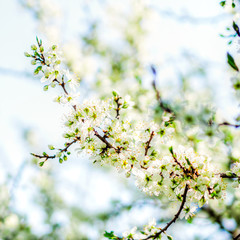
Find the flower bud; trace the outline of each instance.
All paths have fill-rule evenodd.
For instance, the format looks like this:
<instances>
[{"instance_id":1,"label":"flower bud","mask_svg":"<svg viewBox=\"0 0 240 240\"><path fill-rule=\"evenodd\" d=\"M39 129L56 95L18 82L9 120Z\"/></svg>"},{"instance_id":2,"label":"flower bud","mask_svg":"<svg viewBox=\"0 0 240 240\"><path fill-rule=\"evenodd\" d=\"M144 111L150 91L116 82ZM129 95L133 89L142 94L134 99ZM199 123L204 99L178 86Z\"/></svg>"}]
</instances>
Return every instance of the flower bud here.
<instances>
[{"instance_id":1,"label":"flower bud","mask_svg":"<svg viewBox=\"0 0 240 240\"><path fill-rule=\"evenodd\" d=\"M56 148L52 145L48 145L48 147L50 150L54 150Z\"/></svg>"},{"instance_id":2,"label":"flower bud","mask_svg":"<svg viewBox=\"0 0 240 240\"><path fill-rule=\"evenodd\" d=\"M53 45L52 48L52 50L56 50L57 46L58 45Z\"/></svg>"},{"instance_id":3,"label":"flower bud","mask_svg":"<svg viewBox=\"0 0 240 240\"><path fill-rule=\"evenodd\" d=\"M31 45L31 49L34 51L37 50L37 46L35 45Z\"/></svg>"},{"instance_id":4,"label":"flower bud","mask_svg":"<svg viewBox=\"0 0 240 240\"><path fill-rule=\"evenodd\" d=\"M24 52L24 55L27 57L31 57L31 56L28 52Z\"/></svg>"},{"instance_id":5,"label":"flower bud","mask_svg":"<svg viewBox=\"0 0 240 240\"><path fill-rule=\"evenodd\" d=\"M36 60L33 59L31 62L32 65L36 65Z\"/></svg>"},{"instance_id":6,"label":"flower bud","mask_svg":"<svg viewBox=\"0 0 240 240\"><path fill-rule=\"evenodd\" d=\"M51 87L54 88L56 87L56 84L53 82L51 82Z\"/></svg>"},{"instance_id":7,"label":"flower bud","mask_svg":"<svg viewBox=\"0 0 240 240\"><path fill-rule=\"evenodd\" d=\"M49 86L47 85L46 84L43 88L44 91L47 91Z\"/></svg>"}]
</instances>

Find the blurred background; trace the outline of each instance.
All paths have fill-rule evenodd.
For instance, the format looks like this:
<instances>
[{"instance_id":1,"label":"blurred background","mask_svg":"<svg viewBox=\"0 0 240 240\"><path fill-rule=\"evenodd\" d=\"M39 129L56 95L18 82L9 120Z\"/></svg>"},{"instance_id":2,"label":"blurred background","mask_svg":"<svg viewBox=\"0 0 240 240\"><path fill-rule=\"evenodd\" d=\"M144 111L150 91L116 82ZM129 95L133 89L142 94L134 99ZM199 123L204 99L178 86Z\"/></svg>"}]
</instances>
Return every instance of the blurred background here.
<instances>
[{"instance_id":1,"label":"blurred background","mask_svg":"<svg viewBox=\"0 0 240 240\"><path fill-rule=\"evenodd\" d=\"M86 156L78 156L73 153L67 162L60 164L54 160L48 161L41 169L30 153L39 153L47 149L48 144L61 147L65 144L62 137L64 108L53 101L55 94L53 90L44 93L40 79L33 74L34 68L24 54L35 41L37 35L43 42L43 46L59 45L62 49L66 64L80 78L80 101L94 96L104 98L111 95L112 89L117 89L122 95L129 94L136 103L135 110L139 117L148 111L153 112L156 120L161 118L163 110L152 103L156 100L153 88L151 66L155 66L157 73L157 85L165 102L174 109L182 126L186 142L197 150L204 150L212 156L217 156L217 164L226 170L229 163L240 156L237 146L240 137L236 129L219 131L209 124L209 119L234 122L238 116L238 95L232 88L231 79L234 75L226 64L226 52L231 51L238 63L238 41L234 38L224 36L232 35L226 28L232 25L232 19L238 15L238 5L234 9L228 3L223 9L219 0L209 1L172 0L164 1L124 0L120 1L100 0L12 0L0 2L0 27L1 31L0 58L0 133L0 239L103 239L103 232L113 230L119 234L135 226L141 227L154 217L160 223L167 222L174 214L165 198L147 197L134 186L134 179L128 179L111 168L94 166ZM195 218L188 222L180 221L169 229L169 233L177 239L230 239L239 222L239 195L229 190L229 196L219 206L200 211ZM233 206L236 216L226 210Z\"/></svg>"}]
</instances>

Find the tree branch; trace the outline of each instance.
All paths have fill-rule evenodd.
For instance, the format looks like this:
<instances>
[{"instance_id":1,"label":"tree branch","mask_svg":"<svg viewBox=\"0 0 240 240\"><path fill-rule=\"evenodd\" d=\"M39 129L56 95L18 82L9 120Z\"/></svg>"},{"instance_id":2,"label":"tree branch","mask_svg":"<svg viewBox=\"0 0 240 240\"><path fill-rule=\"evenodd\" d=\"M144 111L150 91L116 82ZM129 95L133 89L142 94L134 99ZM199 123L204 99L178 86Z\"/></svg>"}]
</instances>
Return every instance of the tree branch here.
<instances>
[{"instance_id":1,"label":"tree branch","mask_svg":"<svg viewBox=\"0 0 240 240\"><path fill-rule=\"evenodd\" d=\"M116 110L115 108L116 112L116 118L119 119L120 117L120 109L122 108L120 108L122 104L120 101L121 97L117 96L113 98L115 99L114 100L117 105Z\"/></svg>"},{"instance_id":2,"label":"tree branch","mask_svg":"<svg viewBox=\"0 0 240 240\"><path fill-rule=\"evenodd\" d=\"M106 144L106 147L104 148L102 153L104 153L107 149L111 148L113 149L118 153L120 153L121 149L122 148L117 148L112 145L112 144L108 142L106 138L107 138L106 135L106 134L103 136L102 136L94 129L93 128L95 136L101 140L102 142Z\"/></svg>"},{"instance_id":3,"label":"tree branch","mask_svg":"<svg viewBox=\"0 0 240 240\"><path fill-rule=\"evenodd\" d=\"M224 122L217 125L222 126L228 126L238 128L240 127L240 124L233 124L226 122Z\"/></svg>"},{"instance_id":4,"label":"tree branch","mask_svg":"<svg viewBox=\"0 0 240 240\"><path fill-rule=\"evenodd\" d=\"M175 223L182 211L186 202L187 193L189 189L189 185L187 184L186 184L184 192L182 196L182 202L178 211L172 220L168 223L167 224L166 226L157 233L146 238L145 240L149 239L153 238L151 239L156 239L158 237L164 232L174 223Z\"/></svg>"},{"instance_id":5,"label":"tree branch","mask_svg":"<svg viewBox=\"0 0 240 240\"><path fill-rule=\"evenodd\" d=\"M154 131L152 131L149 139L146 143L145 152L145 156L147 156L148 151L151 146L150 145L150 144L152 140L154 135Z\"/></svg>"},{"instance_id":6,"label":"tree branch","mask_svg":"<svg viewBox=\"0 0 240 240\"><path fill-rule=\"evenodd\" d=\"M36 154L32 153L31 154L31 155L37 158L41 159L45 159L44 161L45 163L48 159L52 159L56 158L56 154L52 155L45 154L41 155ZM81 139L79 137L75 137L77 138L75 139L71 142L70 143L66 143L66 147L62 149L59 149L61 153L66 152L67 152L68 148L73 144L77 142L77 141Z\"/></svg>"},{"instance_id":7,"label":"tree branch","mask_svg":"<svg viewBox=\"0 0 240 240\"><path fill-rule=\"evenodd\" d=\"M232 239L234 240L238 240L240 238L240 234L237 235L237 236Z\"/></svg>"},{"instance_id":8,"label":"tree branch","mask_svg":"<svg viewBox=\"0 0 240 240\"><path fill-rule=\"evenodd\" d=\"M240 176L238 176L234 173L227 174L225 173L219 173L220 177L223 178L232 179L236 178L240 180Z\"/></svg>"},{"instance_id":9,"label":"tree branch","mask_svg":"<svg viewBox=\"0 0 240 240\"><path fill-rule=\"evenodd\" d=\"M162 100L160 93L157 88L156 85L156 79L157 73L155 68L153 67L155 66L151 66L151 68L154 78L152 83L154 90L156 94L156 98L159 103L160 108L161 108L165 111L174 115L175 115L174 111L165 103Z\"/></svg>"}]
</instances>

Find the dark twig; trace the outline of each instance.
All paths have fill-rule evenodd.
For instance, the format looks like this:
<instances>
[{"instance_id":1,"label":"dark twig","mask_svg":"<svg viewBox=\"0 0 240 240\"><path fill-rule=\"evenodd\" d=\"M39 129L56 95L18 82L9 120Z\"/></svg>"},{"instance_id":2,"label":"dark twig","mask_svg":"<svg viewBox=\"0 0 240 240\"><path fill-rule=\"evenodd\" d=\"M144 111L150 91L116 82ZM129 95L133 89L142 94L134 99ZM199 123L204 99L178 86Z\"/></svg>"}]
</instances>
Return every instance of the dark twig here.
<instances>
[{"instance_id":1,"label":"dark twig","mask_svg":"<svg viewBox=\"0 0 240 240\"><path fill-rule=\"evenodd\" d=\"M106 144L106 147L103 149L102 154L108 149L112 148L113 149L118 153L120 153L121 149L122 148L117 148L112 145L112 144L107 141L107 136L105 132L104 136L101 136L94 128L94 133L96 137L100 139L102 142Z\"/></svg>"},{"instance_id":2,"label":"dark twig","mask_svg":"<svg viewBox=\"0 0 240 240\"><path fill-rule=\"evenodd\" d=\"M240 124L233 124L226 122L224 122L217 125L222 126L228 126L238 128L240 127Z\"/></svg>"},{"instance_id":3,"label":"dark twig","mask_svg":"<svg viewBox=\"0 0 240 240\"><path fill-rule=\"evenodd\" d=\"M175 115L174 111L165 103L163 102L159 91L156 86L156 79L157 73L155 68L153 67L155 66L151 66L151 68L154 78L152 83L154 90L156 93L156 98L159 103L160 108L167 112L172 114Z\"/></svg>"},{"instance_id":4,"label":"dark twig","mask_svg":"<svg viewBox=\"0 0 240 240\"><path fill-rule=\"evenodd\" d=\"M237 236L232 239L234 240L238 240L240 238L240 234L237 235Z\"/></svg>"},{"instance_id":5,"label":"dark twig","mask_svg":"<svg viewBox=\"0 0 240 240\"><path fill-rule=\"evenodd\" d=\"M114 96L114 100L117 106L115 110L116 110L116 118L119 119L120 117L120 111L122 103L120 101L121 97L120 96L116 96L115 98Z\"/></svg>"},{"instance_id":6,"label":"dark twig","mask_svg":"<svg viewBox=\"0 0 240 240\"><path fill-rule=\"evenodd\" d=\"M56 158L56 154L52 155L45 154L41 155L36 154L32 153L31 154L31 155L37 158L41 159L45 159L44 161L45 163L48 159L52 159ZM80 141L80 137L76 137L72 142L68 143L66 143L66 147L62 149L59 149L61 153L66 152L67 152L68 148L73 144L77 142L79 139Z\"/></svg>"},{"instance_id":7,"label":"dark twig","mask_svg":"<svg viewBox=\"0 0 240 240\"><path fill-rule=\"evenodd\" d=\"M146 143L145 152L145 156L147 156L148 151L151 146L150 145L150 144L152 140L154 135L154 131L152 131L149 139Z\"/></svg>"},{"instance_id":8,"label":"dark twig","mask_svg":"<svg viewBox=\"0 0 240 240\"><path fill-rule=\"evenodd\" d=\"M170 222L169 221L165 227L155 234L151 235L144 240L150 239L153 238L151 239L156 239L158 237L164 232L174 223L175 223L182 211L186 202L187 193L189 189L189 188L188 184L186 184L184 192L182 196L182 202L178 211L172 220Z\"/></svg>"},{"instance_id":9,"label":"dark twig","mask_svg":"<svg viewBox=\"0 0 240 240\"><path fill-rule=\"evenodd\" d=\"M182 165L178 160L175 153L174 153L172 148L170 148L170 152L176 164L182 169L183 173L187 176L189 176L190 172L189 170L182 166Z\"/></svg>"},{"instance_id":10,"label":"dark twig","mask_svg":"<svg viewBox=\"0 0 240 240\"><path fill-rule=\"evenodd\" d=\"M221 173L219 174L221 178L233 179L236 178L234 179L239 179L240 181L240 176L238 176L234 173L227 174L225 173Z\"/></svg>"}]
</instances>

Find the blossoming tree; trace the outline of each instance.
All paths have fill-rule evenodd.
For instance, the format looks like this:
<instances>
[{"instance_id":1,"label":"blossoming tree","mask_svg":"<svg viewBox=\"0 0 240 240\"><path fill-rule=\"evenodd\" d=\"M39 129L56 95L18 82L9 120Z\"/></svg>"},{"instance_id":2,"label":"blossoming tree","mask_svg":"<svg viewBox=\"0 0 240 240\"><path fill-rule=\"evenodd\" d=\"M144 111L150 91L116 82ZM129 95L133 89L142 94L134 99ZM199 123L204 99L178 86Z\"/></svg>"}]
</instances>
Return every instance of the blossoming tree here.
<instances>
[{"instance_id":1,"label":"blossoming tree","mask_svg":"<svg viewBox=\"0 0 240 240\"><path fill-rule=\"evenodd\" d=\"M178 19L189 19L193 25L202 20L190 16L180 15L166 11L156 12L157 6L144 0L140 1L135 0L127 1L123 4L112 1L86 3L81 1L85 18L80 20L89 28L77 40L68 40L68 33L63 34L60 27L61 17L57 4L43 0L24 0L20 3L36 16L41 39L37 37L30 50L25 53L34 67L34 74L40 79L44 91L56 92L54 102L64 108L62 136L65 143L62 147L50 142L45 152L35 152L31 154L37 160L40 167L46 167L57 160L64 170L65 161L71 161L71 153L76 152L79 158L87 156L88 160L100 168L109 167L116 170L120 175L135 183L133 187L140 190L145 199L153 199L156 206L160 203L165 203L171 215L163 213L161 218L145 223L145 226L136 226L121 233L116 229L106 229L100 233L102 239L128 240L135 239L173 239L171 229L181 221L189 225L199 216L210 220L231 239L240 239L239 227L240 223L240 201L239 186L240 182L239 115L228 111L224 115L220 113L221 107L214 100L214 92L209 93L209 84L193 86L195 78L211 79L216 72L212 73L209 61L203 65L197 57L187 53L182 53L177 57L162 61L159 56L162 50L155 41L150 41L152 28L156 28L159 22L158 16L162 14ZM71 233L61 237L60 225L50 222L55 205L64 208L63 204L55 195L50 170L43 168L45 181L51 182L49 189L41 188L42 198L46 203L45 211L52 230L44 239L86 239L86 237ZM237 41L240 35L239 26L239 2L231 0L221 2L215 6L229 12L228 16L231 21L231 26L227 26L226 30L229 34L221 35L229 40L230 45ZM227 59L229 72L227 76L232 79L232 85L237 97L232 101L237 103L240 86L238 56L228 50ZM0 227L3 239L9 239L9 231L17 216L10 214L9 206L2 216ZM32 233L27 225L22 223L10 236L21 239L39 239ZM161 85L165 69L170 65L174 65L166 74L172 76L172 72L181 69L173 77L177 78L177 82L172 83L168 86ZM230 219L233 223L230 228L226 223ZM234 120L225 116L228 114L234 115ZM94 18L99 12L100 18ZM8 202L8 198L1 201ZM149 52L153 52L151 58ZM215 235L210 239L216 239Z\"/></svg>"},{"instance_id":2,"label":"blossoming tree","mask_svg":"<svg viewBox=\"0 0 240 240\"><path fill-rule=\"evenodd\" d=\"M113 88L111 92L105 92L81 101L77 98L81 95L78 86L82 84L82 73L74 70L74 60L64 59L64 52L61 46L51 45L48 49L38 37L37 42L31 46L31 52L25 52L26 57L32 58L31 63L36 66L34 74L41 76L41 81L44 85L43 90L47 91L51 88L60 89L54 101L64 106L66 111L63 136L65 143L62 148L51 144L48 151L41 154L32 153L33 156L39 159L39 165L42 166L52 159L56 159L63 164L74 150L80 154L85 153L93 163L102 166L109 165L124 173L127 178L134 178L136 186L148 196L165 196L169 202L174 202L178 208L171 220L164 225L159 225L152 221L142 229L135 227L119 236L112 231L106 231L104 236L109 239L161 239L165 237L172 239L167 230L180 218L191 219L197 212L204 211L217 221L222 229L226 230L222 222L222 217L216 213L212 207L212 202L223 202L231 187L238 188L240 179L240 163L238 157L234 158L231 153L224 153L226 147L230 147L232 152L237 145L237 137L238 119L236 123L231 123L221 119L211 107L202 105L197 113L187 109L196 108L198 99L191 99L184 106L173 100L170 104L163 100L157 84L158 74L155 67L151 65L152 89L145 89L144 95L146 100L143 104L139 93L143 88L141 72L143 68L142 62L137 58L116 61L111 55L106 63L111 64L111 71L109 75L109 83ZM85 38L89 47L94 47L95 53L102 57L112 51L106 48L97 46L93 39ZM136 89L129 93L126 87L119 88L124 81L132 77ZM227 61L234 71L240 71L232 55L228 52ZM138 47L127 33L130 48L138 53ZM95 82L94 88L98 90L105 87L101 85L102 76L96 75L100 80ZM240 35L237 23L233 21L233 29L236 37ZM235 231L227 230L234 239L238 239L240 235ZM238 78L234 76L233 83L234 89L239 90ZM122 64L128 64L133 67L132 72L128 72L130 68L123 68ZM229 3L222 1L220 5L229 7ZM230 7L234 10L237 6L233 1ZM222 155L220 165L217 158ZM187 94L185 89L182 95ZM211 141L215 141L212 146Z\"/></svg>"}]
</instances>

